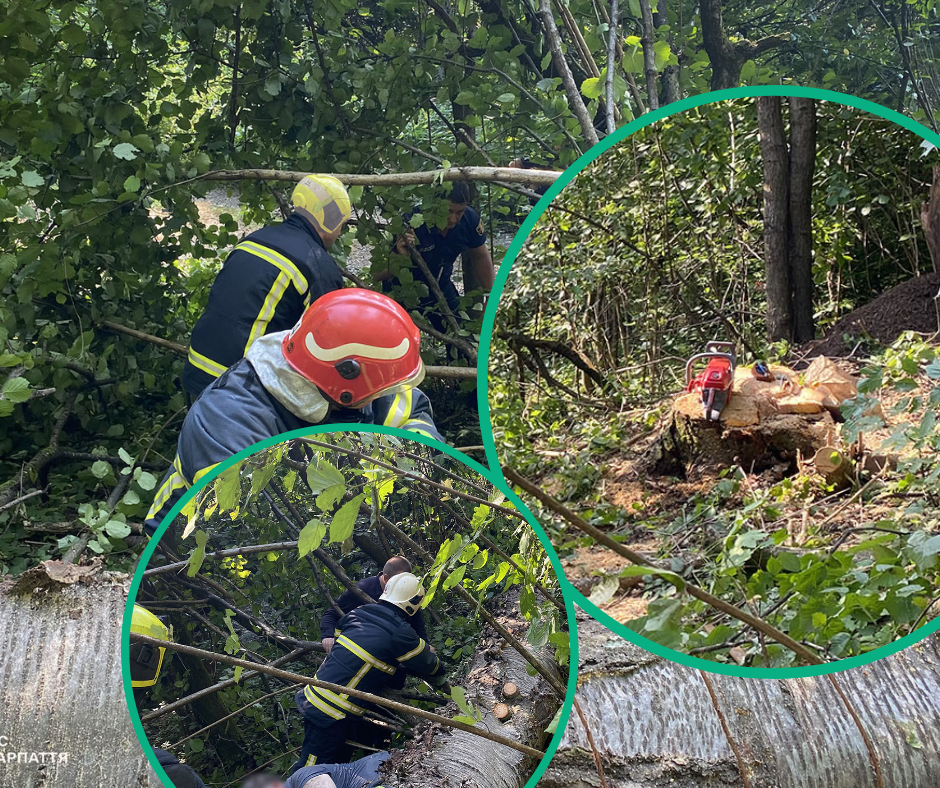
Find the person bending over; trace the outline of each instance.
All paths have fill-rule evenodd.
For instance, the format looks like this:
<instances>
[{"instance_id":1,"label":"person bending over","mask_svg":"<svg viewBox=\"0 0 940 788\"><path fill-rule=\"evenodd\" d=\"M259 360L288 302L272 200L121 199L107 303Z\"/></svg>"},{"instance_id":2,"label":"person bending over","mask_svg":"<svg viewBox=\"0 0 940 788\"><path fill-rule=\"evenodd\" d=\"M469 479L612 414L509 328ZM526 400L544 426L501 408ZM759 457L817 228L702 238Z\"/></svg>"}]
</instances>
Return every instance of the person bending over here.
<instances>
[{"instance_id":1,"label":"person bending over","mask_svg":"<svg viewBox=\"0 0 940 788\"><path fill-rule=\"evenodd\" d=\"M411 572L412 567L409 561L402 556L393 556L385 564L381 573L358 582L357 587L366 594L374 599L379 599L390 579L404 572ZM320 621L321 641L325 651L329 653L335 641L336 624L341 616L333 607L329 607ZM345 615L365 603L348 589L335 601ZM420 638L427 639L426 627L421 610L419 608L414 614L409 616L407 620Z\"/></svg>"},{"instance_id":2,"label":"person bending over","mask_svg":"<svg viewBox=\"0 0 940 788\"><path fill-rule=\"evenodd\" d=\"M246 357L233 365L202 393L190 409L183 424L173 465L166 473L144 523L151 534L189 487L222 461L260 441L293 430L320 424L361 423L397 427L443 441L434 424L432 409L427 396L416 387L424 377L419 331L403 308L386 296L369 290L350 288L327 293L310 306L292 330L263 335L252 344Z\"/></svg>"},{"instance_id":3,"label":"person bending over","mask_svg":"<svg viewBox=\"0 0 940 788\"><path fill-rule=\"evenodd\" d=\"M292 194L293 214L281 224L264 227L248 235L229 253L211 288L206 307L194 327L182 380L183 389L194 399L229 367L244 356L259 336L292 328L309 305L325 294L343 287L342 273L328 250L341 235L351 215L350 201L344 185L333 176L313 174L307 176L297 184Z\"/></svg>"}]
</instances>

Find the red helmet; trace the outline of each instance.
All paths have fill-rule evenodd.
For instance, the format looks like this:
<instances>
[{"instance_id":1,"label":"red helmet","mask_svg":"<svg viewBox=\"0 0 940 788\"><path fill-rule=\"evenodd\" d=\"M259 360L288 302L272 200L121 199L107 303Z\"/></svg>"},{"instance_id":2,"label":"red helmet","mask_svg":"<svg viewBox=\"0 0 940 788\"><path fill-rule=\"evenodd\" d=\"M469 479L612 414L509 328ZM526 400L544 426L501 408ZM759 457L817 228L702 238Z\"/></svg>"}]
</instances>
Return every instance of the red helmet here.
<instances>
[{"instance_id":1,"label":"red helmet","mask_svg":"<svg viewBox=\"0 0 940 788\"><path fill-rule=\"evenodd\" d=\"M420 355L420 336L417 328L405 310L388 296L367 289L345 288L328 293L316 300L282 341L282 353L292 368L307 379L315 383L330 399L347 407L360 408L380 396L417 385L424 378L424 367Z\"/></svg>"}]
</instances>

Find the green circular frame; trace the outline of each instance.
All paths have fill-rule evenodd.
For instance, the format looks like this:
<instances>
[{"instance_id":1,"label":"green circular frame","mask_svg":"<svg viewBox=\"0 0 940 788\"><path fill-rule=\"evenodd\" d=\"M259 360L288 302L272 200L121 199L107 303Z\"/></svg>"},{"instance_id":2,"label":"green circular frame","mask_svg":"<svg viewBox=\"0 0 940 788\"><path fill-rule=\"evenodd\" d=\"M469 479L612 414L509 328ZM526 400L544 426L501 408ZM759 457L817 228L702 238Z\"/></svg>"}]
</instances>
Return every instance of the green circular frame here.
<instances>
[{"instance_id":1,"label":"green circular frame","mask_svg":"<svg viewBox=\"0 0 940 788\"><path fill-rule=\"evenodd\" d=\"M186 503L227 468L261 450L284 442L293 438L339 432L380 433L420 443L447 454L475 471L492 484L520 511L542 545L557 576L565 604L568 621L570 651L567 687L558 723L543 757L523 788L533 788L547 767L559 745L571 712L577 680L578 650L577 626L570 584L566 583L563 569L547 535L532 513L509 486L500 473L494 473L473 459L445 444L410 431L376 425L364 428L362 424L331 424L290 431L256 443L221 462L189 489L165 517L142 553L131 583L123 618L121 638L121 668L124 691L132 724L147 760L165 787L173 788L173 783L159 763L143 729L131 684L128 646L133 607L145 570L159 542Z\"/></svg>"},{"instance_id":2,"label":"green circular frame","mask_svg":"<svg viewBox=\"0 0 940 788\"><path fill-rule=\"evenodd\" d=\"M638 131L660 120L701 105L734 99L764 96L801 97L837 103L856 108L894 122L940 149L940 136L910 118L876 103L851 95L829 90L794 86L775 85L727 89L693 96L641 116L618 130L588 150L561 174L535 206L514 238L500 266L482 325L478 367L478 408L480 413L482 438L488 462L493 469L500 469L500 464L493 437L489 403L488 369L484 365L489 357L492 336L499 300L513 264L533 228L550 203L575 176L612 146ZM709 661L666 647L630 630L592 603L562 575L559 579L566 601L570 599L615 633L646 650L679 664L713 673L748 678L779 679L820 676L862 666L911 646L940 628L940 617L912 633L864 654L817 666L790 668L762 668L742 667ZM490 429L483 429L484 420Z\"/></svg>"}]
</instances>

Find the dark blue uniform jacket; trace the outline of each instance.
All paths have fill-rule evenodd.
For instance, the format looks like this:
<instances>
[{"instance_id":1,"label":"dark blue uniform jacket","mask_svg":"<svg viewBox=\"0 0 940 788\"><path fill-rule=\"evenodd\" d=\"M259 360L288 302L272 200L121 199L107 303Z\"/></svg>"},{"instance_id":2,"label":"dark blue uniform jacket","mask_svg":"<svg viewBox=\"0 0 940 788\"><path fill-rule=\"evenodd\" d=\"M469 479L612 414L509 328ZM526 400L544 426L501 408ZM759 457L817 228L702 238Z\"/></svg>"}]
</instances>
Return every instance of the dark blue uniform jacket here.
<instances>
[{"instance_id":1,"label":"dark blue uniform jacket","mask_svg":"<svg viewBox=\"0 0 940 788\"><path fill-rule=\"evenodd\" d=\"M382 601L375 604L362 605L341 618L336 627L341 631L332 649L315 674L314 678L378 695L390 684L399 666L412 673L432 676L442 672L442 665L425 640L419 637L406 620L404 611L388 602ZM302 694L309 705L304 711L304 715L324 725L343 719L349 714L358 716L373 707L368 702L309 685Z\"/></svg>"},{"instance_id":2,"label":"dark blue uniform jacket","mask_svg":"<svg viewBox=\"0 0 940 788\"><path fill-rule=\"evenodd\" d=\"M414 230L416 238L415 246L427 264L430 272L438 281L451 310L456 311L459 306L459 294L452 280L455 260L466 250L482 246L486 241L486 236L480 216L473 208L467 207L460 221L444 236L441 230L423 225ZM425 281L422 272L413 267L412 272L416 281ZM433 294L429 294L423 306L436 304ZM384 289L391 290L391 283L387 283ZM411 215L405 216L406 222Z\"/></svg>"},{"instance_id":3,"label":"dark blue uniform jacket","mask_svg":"<svg viewBox=\"0 0 940 788\"><path fill-rule=\"evenodd\" d=\"M340 616L333 607L329 607L320 621L321 639L335 637L336 626ZM378 575L361 580L357 584L358 588L377 601L382 593L381 583ZM342 593L336 601L345 615L363 604L360 599L348 590ZM421 611L419 609L415 614L406 619L420 638L427 639L426 627Z\"/></svg>"},{"instance_id":4,"label":"dark blue uniform jacket","mask_svg":"<svg viewBox=\"0 0 940 788\"><path fill-rule=\"evenodd\" d=\"M310 304L324 294L344 287L342 274L311 225L297 213L281 224L263 228L250 234L231 251L212 286L206 308L194 327L187 361L182 378L183 388L195 398L208 385L245 354L252 343L261 335L292 328Z\"/></svg>"},{"instance_id":5,"label":"dark blue uniform jacket","mask_svg":"<svg viewBox=\"0 0 940 788\"><path fill-rule=\"evenodd\" d=\"M174 463L165 476L145 521L145 526L152 534L166 515L188 489L220 462L260 441L288 431L314 426L288 410L264 388L249 358L236 363L202 393L189 410L182 427ZM403 392L378 398L362 409L332 408L320 424L351 422L399 427L443 441L434 424L431 406L426 395L418 389L409 389Z\"/></svg>"}]
</instances>

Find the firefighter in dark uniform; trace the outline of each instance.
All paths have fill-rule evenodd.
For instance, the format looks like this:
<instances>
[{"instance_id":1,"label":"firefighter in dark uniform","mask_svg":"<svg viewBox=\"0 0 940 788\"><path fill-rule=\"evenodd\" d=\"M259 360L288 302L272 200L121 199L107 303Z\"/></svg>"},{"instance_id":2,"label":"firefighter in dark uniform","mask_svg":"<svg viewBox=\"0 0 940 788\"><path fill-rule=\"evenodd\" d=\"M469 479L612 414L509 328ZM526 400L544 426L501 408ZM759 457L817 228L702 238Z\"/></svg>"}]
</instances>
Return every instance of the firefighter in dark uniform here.
<instances>
[{"instance_id":1,"label":"firefighter in dark uniform","mask_svg":"<svg viewBox=\"0 0 940 788\"><path fill-rule=\"evenodd\" d=\"M252 775L242 784L242 788L381 788L382 779L379 770L381 764L391 756L386 750L365 757L351 763L341 764L318 764L302 768L293 773L285 782L273 774Z\"/></svg>"},{"instance_id":2,"label":"firefighter in dark uniform","mask_svg":"<svg viewBox=\"0 0 940 788\"><path fill-rule=\"evenodd\" d=\"M464 251L469 253L474 274L484 292L488 294L493 285L495 275L492 258L486 243L486 236L480 216L469 204L469 189L466 183L458 180L446 196L448 203L448 219L444 229L422 225L416 229L410 229L396 241L395 250L398 254L408 255L408 246L413 246L425 261L431 274L438 282L450 309L457 316L460 296L452 279L455 262ZM420 308L439 331L446 331L446 325L438 309L438 303L432 292L420 300ZM390 291L392 283L399 283L388 265L384 270L373 271L376 279L383 281L386 292ZM425 282L423 273L414 266L410 271L416 281Z\"/></svg>"},{"instance_id":3,"label":"firefighter in dark uniform","mask_svg":"<svg viewBox=\"0 0 940 788\"><path fill-rule=\"evenodd\" d=\"M342 183L331 175L309 175L299 182L292 195L294 213L282 224L263 228L250 234L232 250L213 283L206 308L194 327L182 382L184 390L195 398L230 366L243 357L261 335L291 329L309 305L325 294L343 287L343 277L335 261L327 251L340 236L351 214L350 200Z\"/></svg>"},{"instance_id":4,"label":"firefighter in dark uniform","mask_svg":"<svg viewBox=\"0 0 940 788\"><path fill-rule=\"evenodd\" d=\"M410 672L427 676L443 675L442 664L427 643L417 635L405 618L418 611L424 592L416 575L406 572L394 576L387 584L377 603L362 605L340 619L337 626L340 632L332 649L313 678L375 694L390 685L399 666ZM342 761L347 749L344 741L362 725L361 715L373 705L351 696L308 685L296 694L295 702L304 718L304 738L300 758L293 771L316 764Z\"/></svg>"},{"instance_id":5,"label":"firefighter in dark uniform","mask_svg":"<svg viewBox=\"0 0 940 788\"><path fill-rule=\"evenodd\" d=\"M390 579L404 572L411 572L412 566L404 556L393 556L385 564L381 573L357 582L358 588L373 599L379 599ZM334 645L336 626L340 615L331 605L320 621L321 643L328 654ZM363 604L360 598L347 589L335 601L345 615ZM427 638L425 623L420 608L407 621L422 640Z\"/></svg>"},{"instance_id":6,"label":"firefighter in dark uniform","mask_svg":"<svg viewBox=\"0 0 940 788\"><path fill-rule=\"evenodd\" d=\"M425 375L420 353L420 333L404 309L387 296L370 290L349 288L326 294L308 308L293 330L262 335L252 344L246 357L233 365L201 394L188 412L180 433L176 457L158 490L145 523L151 534L188 488L228 457L262 440L290 431L320 424L353 422L398 427L443 441L435 426L430 401L417 387Z\"/></svg>"}]
</instances>

